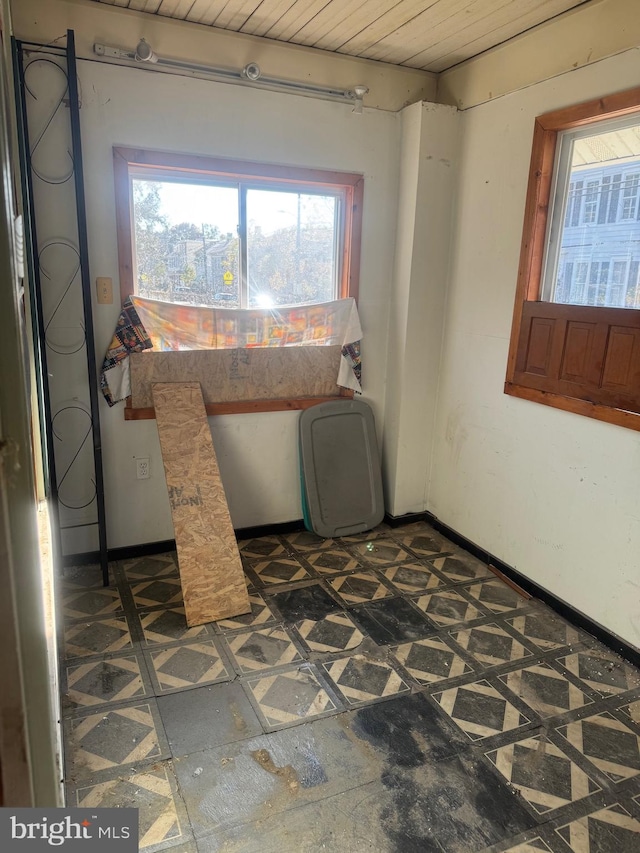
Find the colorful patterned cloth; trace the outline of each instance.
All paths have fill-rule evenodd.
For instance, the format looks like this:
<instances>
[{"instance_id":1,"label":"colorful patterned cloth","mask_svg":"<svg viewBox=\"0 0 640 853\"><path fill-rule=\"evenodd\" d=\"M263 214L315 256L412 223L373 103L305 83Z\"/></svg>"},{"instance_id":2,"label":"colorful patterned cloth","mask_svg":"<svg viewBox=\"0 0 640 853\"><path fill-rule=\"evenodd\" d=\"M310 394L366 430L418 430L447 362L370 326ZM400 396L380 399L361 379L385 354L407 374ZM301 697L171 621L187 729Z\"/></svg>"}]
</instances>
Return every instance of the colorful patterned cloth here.
<instances>
[{"instance_id":1,"label":"colorful patterned cloth","mask_svg":"<svg viewBox=\"0 0 640 853\"><path fill-rule=\"evenodd\" d=\"M102 391L110 407L131 394L130 383L130 375L128 357L131 352L141 352L146 349L152 348L153 344L141 322L131 297L128 297L123 305L112 340L104 360L100 378Z\"/></svg>"},{"instance_id":2,"label":"colorful patterned cloth","mask_svg":"<svg viewBox=\"0 0 640 853\"><path fill-rule=\"evenodd\" d=\"M128 354L151 348L160 351L296 346L319 346L342 345L342 355L337 382L339 386L361 393L361 372L360 341L362 334L355 300L351 298L313 305L272 309L217 309L165 303L133 296L126 300L102 368L101 387L110 407L131 394Z\"/></svg>"}]
</instances>

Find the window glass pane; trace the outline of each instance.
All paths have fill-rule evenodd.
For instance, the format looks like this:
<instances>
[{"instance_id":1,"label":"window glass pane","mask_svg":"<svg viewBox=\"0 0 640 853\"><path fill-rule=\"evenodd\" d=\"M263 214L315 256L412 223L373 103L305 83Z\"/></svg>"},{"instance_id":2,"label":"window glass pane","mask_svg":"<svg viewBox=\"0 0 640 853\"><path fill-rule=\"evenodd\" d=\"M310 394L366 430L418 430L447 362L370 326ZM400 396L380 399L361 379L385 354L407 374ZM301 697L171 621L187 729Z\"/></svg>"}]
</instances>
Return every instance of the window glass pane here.
<instances>
[{"instance_id":1,"label":"window glass pane","mask_svg":"<svg viewBox=\"0 0 640 853\"><path fill-rule=\"evenodd\" d=\"M558 186L563 182L567 189L565 199L556 199L555 219L562 217L562 224L551 222L551 242L557 247L555 256L547 260L547 284L544 291L552 301L590 306L637 307L640 300L634 275L640 261L640 123L637 118L631 123L610 125L602 132L587 136L582 132L568 133L564 144L570 143L567 173L558 175Z\"/></svg>"},{"instance_id":2,"label":"window glass pane","mask_svg":"<svg viewBox=\"0 0 640 853\"><path fill-rule=\"evenodd\" d=\"M275 305L302 304L330 301L338 297L337 243L339 199L336 195L307 194L303 192L247 189L247 257L248 307L270 307Z\"/></svg>"},{"instance_id":3,"label":"window glass pane","mask_svg":"<svg viewBox=\"0 0 640 853\"><path fill-rule=\"evenodd\" d=\"M146 298L178 303L222 307L239 307L238 187L168 181L133 179L133 211L136 267L135 274L136 294Z\"/></svg>"}]
</instances>

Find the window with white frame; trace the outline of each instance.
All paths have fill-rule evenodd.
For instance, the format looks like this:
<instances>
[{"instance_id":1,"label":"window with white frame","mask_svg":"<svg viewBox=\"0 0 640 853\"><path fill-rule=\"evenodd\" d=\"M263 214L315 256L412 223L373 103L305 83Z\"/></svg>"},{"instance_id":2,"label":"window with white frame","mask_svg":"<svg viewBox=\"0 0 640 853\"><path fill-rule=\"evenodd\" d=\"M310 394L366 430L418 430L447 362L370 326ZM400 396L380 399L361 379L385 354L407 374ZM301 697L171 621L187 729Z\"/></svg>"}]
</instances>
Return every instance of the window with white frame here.
<instances>
[{"instance_id":1,"label":"window with white frame","mask_svg":"<svg viewBox=\"0 0 640 853\"><path fill-rule=\"evenodd\" d=\"M637 117L601 123L597 133L587 127L559 133L551 216L548 228L548 241L544 268L543 297L553 302L595 306L636 307L639 298L626 276L631 264L640 261L640 222L638 204L640 188L640 123ZM566 266L571 264L573 284L567 283Z\"/></svg>"}]
</instances>

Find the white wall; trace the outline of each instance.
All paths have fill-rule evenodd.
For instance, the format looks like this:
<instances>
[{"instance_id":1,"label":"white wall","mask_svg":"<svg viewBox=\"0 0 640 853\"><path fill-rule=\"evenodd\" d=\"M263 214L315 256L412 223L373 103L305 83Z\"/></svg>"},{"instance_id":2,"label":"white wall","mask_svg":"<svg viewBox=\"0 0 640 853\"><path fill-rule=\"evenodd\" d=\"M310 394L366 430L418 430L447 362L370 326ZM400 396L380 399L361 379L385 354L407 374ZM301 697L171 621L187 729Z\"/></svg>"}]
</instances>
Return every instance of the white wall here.
<instances>
[{"instance_id":1,"label":"white wall","mask_svg":"<svg viewBox=\"0 0 640 853\"><path fill-rule=\"evenodd\" d=\"M387 510L395 516L424 511L433 444L433 432L442 341L443 318L449 263L452 200L457 168L458 111L453 107L429 103L417 103L402 110L398 220L396 235L393 285L390 289L390 313L385 420L384 464Z\"/></svg>"},{"instance_id":2,"label":"white wall","mask_svg":"<svg viewBox=\"0 0 640 853\"><path fill-rule=\"evenodd\" d=\"M428 507L438 518L631 643L640 646L640 433L504 395L503 391L518 264L534 117L538 114L635 86L640 82L638 50L633 50L465 111L461 116L462 146L452 266L448 300L437 419L437 435Z\"/></svg>"},{"instance_id":3,"label":"white wall","mask_svg":"<svg viewBox=\"0 0 640 853\"><path fill-rule=\"evenodd\" d=\"M378 437L382 438L387 340L388 303L393 261L398 166L399 120L393 113L365 109L363 116L353 114L351 106L139 70L81 61L78 68L82 91L81 123L83 139L91 277L109 276L118 281L112 162L112 145L125 145L364 173L365 189L359 310L364 331L363 352L364 399L372 405L378 420ZM211 419L214 442L235 528L301 518L297 450L297 413L282 413L228 416ZM112 548L173 537L155 421L124 422L121 403L111 410L101 401L108 543ZM97 352L102 359L115 327L119 305L94 305ZM151 478L147 481L135 480L134 456L150 456Z\"/></svg>"}]
</instances>

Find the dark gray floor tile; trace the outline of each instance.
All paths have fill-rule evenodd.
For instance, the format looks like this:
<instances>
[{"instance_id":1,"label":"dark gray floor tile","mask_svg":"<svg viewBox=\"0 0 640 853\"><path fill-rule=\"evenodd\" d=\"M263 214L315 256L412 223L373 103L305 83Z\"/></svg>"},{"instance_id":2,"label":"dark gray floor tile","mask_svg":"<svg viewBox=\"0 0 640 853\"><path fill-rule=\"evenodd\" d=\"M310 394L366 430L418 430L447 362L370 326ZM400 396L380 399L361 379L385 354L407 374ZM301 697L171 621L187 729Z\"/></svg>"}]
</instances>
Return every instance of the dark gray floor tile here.
<instances>
[{"instance_id":1,"label":"dark gray floor tile","mask_svg":"<svg viewBox=\"0 0 640 853\"><path fill-rule=\"evenodd\" d=\"M163 554L144 556L122 561L122 567L124 571L125 578L130 582L137 582L147 580L153 580L161 577L170 576L174 576L178 574L177 555L175 551Z\"/></svg>"},{"instance_id":2,"label":"dark gray floor tile","mask_svg":"<svg viewBox=\"0 0 640 853\"><path fill-rule=\"evenodd\" d=\"M473 672L473 668L449 645L444 637L431 637L431 638L403 644L397 647L393 652L394 656L405 668L413 678L420 683L427 684L446 680Z\"/></svg>"},{"instance_id":3,"label":"dark gray floor tile","mask_svg":"<svg viewBox=\"0 0 640 853\"><path fill-rule=\"evenodd\" d=\"M359 605L351 609L350 613L363 632L369 636L379 645L396 644L421 639L434 633L437 629L432 622L421 613L406 599L398 597Z\"/></svg>"},{"instance_id":4,"label":"dark gray floor tile","mask_svg":"<svg viewBox=\"0 0 640 853\"><path fill-rule=\"evenodd\" d=\"M358 543L352 542L351 549L354 555L364 563L376 566L385 566L393 563L406 562L411 560L411 555L406 551L392 538L383 536L379 536L374 539L367 540Z\"/></svg>"},{"instance_id":5,"label":"dark gray floor tile","mask_svg":"<svg viewBox=\"0 0 640 853\"><path fill-rule=\"evenodd\" d=\"M247 674L293 663L303 661L302 657L291 637L281 624L266 628L244 631L225 636L226 649L231 656L239 673Z\"/></svg>"},{"instance_id":6,"label":"dark gray floor tile","mask_svg":"<svg viewBox=\"0 0 640 853\"><path fill-rule=\"evenodd\" d=\"M266 730L298 724L303 721L335 713L341 709L336 697L330 696L324 683L320 680L314 665L304 664L302 666L245 680L243 684Z\"/></svg>"},{"instance_id":7,"label":"dark gray floor tile","mask_svg":"<svg viewBox=\"0 0 640 853\"><path fill-rule=\"evenodd\" d=\"M474 741L518 728L531 722L520 710L489 681L483 679L458 687L452 687L432 694L434 699L459 727Z\"/></svg>"},{"instance_id":8,"label":"dark gray floor tile","mask_svg":"<svg viewBox=\"0 0 640 853\"><path fill-rule=\"evenodd\" d=\"M593 764L601 770L612 781L617 783L638 776L640 772L640 737L626 725L608 712L603 713L572 722L558 728L559 733L564 737Z\"/></svg>"},{"instance_id":9,"label":"dark gray floor tile","mask_svg":"<svg viewBox=\"0 0 640 853\"><path fill-rule=\"evenodd\" d=\"M408 693L410 688L397 671L388 662L370 658L362 654L357 654L342 658L323 664L323 669L334 685L338 687L347 704L351 706L387 698L400 693Z\"/></svg>"},{"instance_id":10,"label":"dark gray floor tile","mask_svg":"<svg viewBox=\"0 0 640 853\"><path fill-rule=\"evenodd\" d=\"M587 637L564 620L542 605L538 605L537 609L532 612L516 616L507 620L510 624L530 641L543 650L559 648L577 643Z\"/></svg>"},{"instance_id":11,"label":"dark gray floor tile","mask_svg":"<svg viewBox=\"0 0 640 853\"><path fill-rule=\"evenodd\" d=\"M133 648L133 642L131 632L125 615L117 617L88 622L84 621L69 625L64 632L64 643L65 655L67 659L119 652Z\"/></svg>"},{"instance_id":12,"label":"dark gray floor tile","mask_svg":"<svg viewBox=\"0 0 640 853\"><path fill-rule=\"evenodd\" d=\"M429 846L420 847L420 838L435 839L443 853L476 853L491 845L532 828L536 821L525 809L507 785L503 784L480 759L462 753L453 757L434 763L426 763L414 768L403 768L391 763L381 780L392 796L388 809L393 819L395 851L433 849ZM403 837L409 839L410 845L403 847Z\"/></svg>"},{"instance_id":13,"label":"dark gray floor tile","mask_svg":"<svg viewBox=\"0 0 640 853\"><path fill-rule=\"evenodd\" d=\"M378 575L371 571L361 571L348 575L329 579L329 583L332 588L347 605L371 601L387 597L393 594L392 589L384 584Z\"/></svg>"},{"instance_id":14,"label":"dark gray floor tile","mask_svg":"<svg viewBox=\"0 0 640 853\"><path fill-rule=\"evenodd\" d=\"M313 568L317 572L323 575L332 575L354 570L361 568L361 564L347 551L337 547L333 547L316 553L304 555L306 560Z\"/></svg>"},{"instance_id":15,"label":"dark gray floor tile","mask_svg":"<svg viewBox=\"0 0 640 853\"><path fill-rule=\"evenodd\" d=\"M496 666L532 656L531 652L517 639L508 633L503 626L497 623L492 623L474 627L451 631L451 636L478 661L486 667Z\"/></svg>"},{"instance_id":16,"label":"dark gray floor tile","mask_svg":"<svg viewBox=\"0 0 640 853\"><path fill-rule=\"evenodd\" d=\"M461 583L482 578L494 578L493 574L486 564L484 564L470 555L465 555L457 554L453 556L440 557L432 558L430 562L450 583Z\"/></svg>"},{"instance_id":17,"label":"dark gray floor tile","mask_svg":"<svg viewBox=\"0 0 640 853\"><path fill-rule=\"evenodd\" d=\"M224 681L231 681L232 673L226 664L214 639L210 637L199 642L195 641L146 651L145 655L155 690L158 695Z\"/></svg>"},{"instance_id":18,"label":"dark gray floor tile","mask_svg":"<svg viewBox=\"0 0 640 853\"><path fill-rule=\"evenodd\" d=\"M159 697L158 705L173 757L178 757L256 736L262 733L261 725L241 686L235 682L199 688Z\"/></svg>"},{"instance_id":19,"label":"dark gray floor tile","mask_svg":"<svg viewBox=\"0 0 640 853\"><path fill-rule=\"evenodd\" d=\"M248 573L252 574L258 586L267 588L280 584L286 584L310 579L309 573L298 560L289 555L285 554L282 558L259 561L252 561L248 567Z\"/></svg>"},{"instance_id":20,"label":"dark gray floor tile","mask_svg":"<svg viewBox=\"0 0 640 853\"><path fill-rule=\"evenodd\" d=\"M330 614L342 609L340 604L317 583L295 589L273 594L268 597L268 603L276 605L285 622L291 623L306 619L319 620Z\"/></svg>"},{"instance_id":21,"label":"dark gray floor tile","mask_svg":"<svg viewBox=\"0 0 640 853\"><path fill-rule=\"evenodd\" d=\"M363 635L356 626L352 619L344 612L339 612L328 615L320 620L310 619L304 619L296 624L296 630L304 646L312 652L327 653L351 650L357 648L364 639Z\"/></svg>"},{"instance_id":22,"label":"dark gray floor tile","mask_svg":"<svg viewBox=\"0 0 640 853\"><path fill-rule=\"evenodd\" d=\"M488 758L511 785L517 789L538 815L551 814L558 808L577 802L600 790L599 785L592 779L572 760L571 756L541 735L534 735L528 732L522 739L486 753Z\"/></svg>"},{"instance_id":23,"label":"dark gray floor tile","mask_svg":"<svg viewBox=\"0 0 640 853\"><path fill-rule=\"evenodd\" d=\"M452 725L443 713L436 708L421 694L411 694L393 698L388 701L362 708L348 715L349 725L355 736L370 744L379 756L385 766L418 767L448 758L468 748L469 744L465 737Z\"/></svg>"},{"instance_id":24,"label":"dark gray floor tile","mask_svg":"<svg viewBox=\"0 0 640 853\"><path fill-rule=\"evenodd\" d=\"M210 627L206 625L200 625L189 628L186 622L184 606L174 606L140 613L139 616L144 642L147 646L162 645L185 640L206 639L213 633Z\"/></svg>"},{"instance_id":25,"label":"dark gray floor tile","mask_svg":"<svg viewBox=\"0 0 640 853\"><path fill-rule=\"evenodd\" d=\"M499 676L500 681L525 702L529 707L543 718L548 718L572 710L580 709L592 701L587 695L558 671L545 662L531 664L524 668Z\"/></svg>"},{"instance_id":26,"label":"dark gray floor tile","mask_svg":"<svg viewBox=\"0 0 640 853\"><path fill-rule=\"evenodd\" d=\"M66 690L63 696L63 708L65 712L108 704L119 703L152 695L153 693L142 654L115 655L107 659L83 661L66 667L64 675Z\"/></svg>"},{"instance_id":27,"label":"dark gray floor tile","mask_svg":"<svg viewBox=\"0 0 640 853\"><path fill-rule=\"evenodd\" d=\"M557 659L559 663L583 683L587 687L604 696L616 695L640 686L640 672L618 656L598 646L592 649L585 649Z\"/></svg>"},{"instance_id":28,"label":"dark gray floor tile","mask_svg":"<svg viewBox=\"0 0 640 853\"><path fill-rule=\"evenodd\" d=\"M128 772L130 765L162 760L169 757L169 749L155 699L144 702L125 705L118 708L106 708L99 712L67 720L65 724L66 780L73 783L82 778L104 775L110 778L117 772Z\"/></svg>"}]
</instances>

